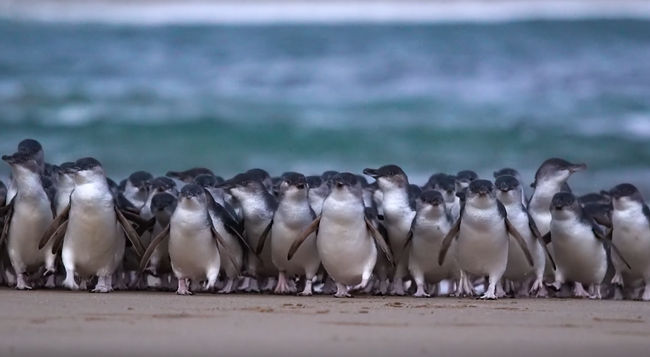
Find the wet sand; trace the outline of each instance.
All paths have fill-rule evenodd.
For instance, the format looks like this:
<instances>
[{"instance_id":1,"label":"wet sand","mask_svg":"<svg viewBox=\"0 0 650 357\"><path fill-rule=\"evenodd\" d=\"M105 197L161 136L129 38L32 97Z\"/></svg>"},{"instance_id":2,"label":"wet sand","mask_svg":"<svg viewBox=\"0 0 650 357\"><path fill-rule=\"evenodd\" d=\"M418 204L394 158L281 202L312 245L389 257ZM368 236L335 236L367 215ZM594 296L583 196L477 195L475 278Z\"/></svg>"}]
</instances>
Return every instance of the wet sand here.
<instances>
[{"instance_id":1,"label":"wet sand","mask_svg":"<svg viewBox=\"0 0 650 357\"><path fill-rule=\"evenodd\" d=\"M650 350L650 303L631 301L602 301L562 299L506 299L495 301L448 298L417 299L410 297L356 297L352 299L336 299L330 296L303 297L260 295L213 295L177 296L173 293L119 292L108 294L93 294L85 292L45 291L24 292L3 288L0 292L0 356L70 356L75 355L110 356L114 355L137 356L379 356L554 356L568 353L572 356L646 356Z\"/></svg>"}]
</instances>

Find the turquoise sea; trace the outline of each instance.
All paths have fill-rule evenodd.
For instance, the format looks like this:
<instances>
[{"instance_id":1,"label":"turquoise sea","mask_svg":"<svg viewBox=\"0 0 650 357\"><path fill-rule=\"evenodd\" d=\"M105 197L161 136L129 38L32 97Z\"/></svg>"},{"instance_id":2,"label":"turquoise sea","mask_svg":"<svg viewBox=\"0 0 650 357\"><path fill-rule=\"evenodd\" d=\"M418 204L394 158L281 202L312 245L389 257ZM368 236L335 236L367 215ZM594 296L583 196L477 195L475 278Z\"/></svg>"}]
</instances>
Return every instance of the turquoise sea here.
<instances>
[{"instance_id":1,"label":"turquoise sea","mask_svg":"<svg viewBox=\"0 0 650 357\"><path fill-rule=\"evenodd\" d=\"M554 156L588 164L588 170L576 174L569 183L580 192L610 187L621 181L630 181L650 191L650 20L601 19L575 20L532 20L491 23L469 22L417 24L265 25L174 24L151 26L54 22L0 20L0 153L11 154L20 140L29 136L43 142L48 162L58 163L92 155L103 163L109 175L117 180L141 168L156 174L203 165L226 177L252 167L266 168L273 176L291 170L311 174L331 169L361 172L362 168L394 163L403 167L413 182L423 184L431 173L473 169L486 178L496 169L507 166L518 168L529 182L542 160ZM1 164L0 177L10 173L7 164Z\"/></svg>"}]
</instances>

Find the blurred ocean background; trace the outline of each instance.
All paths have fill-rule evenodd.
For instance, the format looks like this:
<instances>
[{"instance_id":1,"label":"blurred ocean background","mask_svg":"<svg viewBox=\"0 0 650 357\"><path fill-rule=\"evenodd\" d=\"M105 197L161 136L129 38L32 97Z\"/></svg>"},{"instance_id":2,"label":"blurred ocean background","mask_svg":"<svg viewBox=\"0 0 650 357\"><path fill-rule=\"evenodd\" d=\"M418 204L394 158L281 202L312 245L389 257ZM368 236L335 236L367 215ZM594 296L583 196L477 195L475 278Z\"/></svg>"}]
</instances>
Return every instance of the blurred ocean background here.
<instances>
[{"instance_id":1,"label":"blurred ocean background","mask_svg":"<svg viewBox=\"0 0 650 357\"><path fill-rule=\"evenodd\" d=\"M546 12L538 17L483 13L474 8L450 13L450 21L438 12L423 20L415 9L412 20L382 22L380 16L372 21L328 23L322 12L305 10L305 21L247 22L245 16L216 15L213 24L204 10L177 18L172 10L153 12L152 18L138 12L56 12L57 2L48 9L18 11L8 6L0 7L0 153L11 154L20 140L30 136L44 144L47 162L58 163L92 155L102 162L111 178L120 179L139 169L158 174L202 165L226 177L257 166L277 175L290 170L311 174L331 169L359 172L364 168L394 163L403 167L414 183L423 184L431 173L472 169L488 179L494 170L508 166L521 170L528 185L541 161L553 156L587 164L588 168L568 181L576 191L584 192L612 186L626 180L650 191L650 8L613 17L611 13ZM9 166L0 162L0 176L8 176ZM316 14L321 21L307 21Z\"/></svg>"}]
</instances>

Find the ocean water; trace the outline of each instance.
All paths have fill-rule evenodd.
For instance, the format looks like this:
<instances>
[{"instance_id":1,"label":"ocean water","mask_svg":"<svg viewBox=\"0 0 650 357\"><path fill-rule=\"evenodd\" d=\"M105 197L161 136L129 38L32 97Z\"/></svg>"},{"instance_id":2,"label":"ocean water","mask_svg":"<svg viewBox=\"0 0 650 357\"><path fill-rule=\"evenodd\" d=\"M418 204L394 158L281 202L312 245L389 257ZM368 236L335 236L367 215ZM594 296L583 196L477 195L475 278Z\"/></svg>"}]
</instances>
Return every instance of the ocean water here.
<instances>
[{"instance_id":1,"label":"ocean water","mask_svg":"<svg viewBox=\"0 0 650 357\"><path fill-rule=\"evenodd\" d=\"M152 26L95 22L61 22L0 19L0 153L11 154L20 140L27 137L38 139L45 147L47 161L58 163L91 155L102 161L109 175L117 180L141 168L156 174L203 165L226 177L253 167L263 167L275 175L291 170L311 174L331 169L355 171L390 163L401 165L413 182L423 184L431 173L472 169L488 179L494 170L508 166L521 170L528 186L537 167L550 156L588 164L588 170L575 174L570 183L576 191L588 192L629 180L650 193L650 19L591 19L476 22L329 24L159 24ZM9 174L9 166L0 162L0 177Z\"/></svg>"}]
</instances>

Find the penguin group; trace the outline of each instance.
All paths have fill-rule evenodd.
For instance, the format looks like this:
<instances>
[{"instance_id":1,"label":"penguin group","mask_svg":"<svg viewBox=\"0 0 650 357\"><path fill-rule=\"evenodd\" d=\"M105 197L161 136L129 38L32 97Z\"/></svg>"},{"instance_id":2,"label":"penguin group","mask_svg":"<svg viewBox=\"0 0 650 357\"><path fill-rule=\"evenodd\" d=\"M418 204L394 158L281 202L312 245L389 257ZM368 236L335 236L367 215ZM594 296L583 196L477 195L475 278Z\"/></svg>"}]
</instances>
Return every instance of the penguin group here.
<instances>
[{"instance_id":1,"label":"penguin group","mask_svg":"<svg viewBox=\"0 0 650 357\"><path fill-rule=\"evenodd\" d=\"M423 186L410 183L407 175L397 164L365 169L359 173L330 171L310 176L290 171L276 177L257 167L225 180L206 167L171 172L159 177L139 170L118 183L107 176L101 163L91 156L56 165L47 163L41 143L30 138L19 143L15 154L1 156L11 169L10 182L0 184L0 284L21 290L61 288L106 293L115 290L160 290L185 295L201 292L229 293L330 294L341 298L355 295L470 296L489 300L507 297L564 297L650 300L650 211L638 189L630 182L582 196L573 193L567 182L573 174L587 167L554 157L543 162L535 174L530 197L526 195L521 175L513 168L501 168L488 180L467 169L453 175L435 172Z\"/></svg>"}]
</instances>

